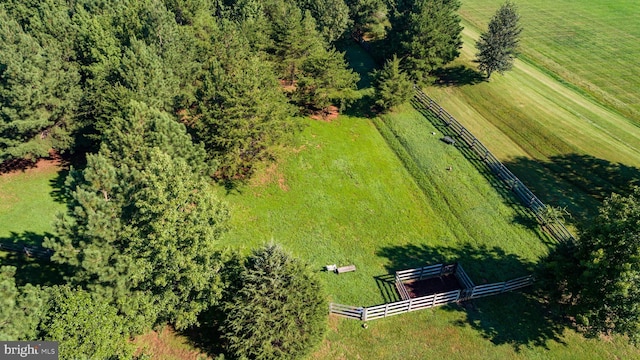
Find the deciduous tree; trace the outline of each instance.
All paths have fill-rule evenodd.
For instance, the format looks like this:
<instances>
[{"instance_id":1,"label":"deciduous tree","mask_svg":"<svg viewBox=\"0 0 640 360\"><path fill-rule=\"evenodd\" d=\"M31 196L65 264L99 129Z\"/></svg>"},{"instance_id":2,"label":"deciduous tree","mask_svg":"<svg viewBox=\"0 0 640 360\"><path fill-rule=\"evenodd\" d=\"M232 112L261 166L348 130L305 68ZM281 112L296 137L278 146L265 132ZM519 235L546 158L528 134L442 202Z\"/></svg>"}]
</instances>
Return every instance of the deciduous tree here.
<instances>
[{"instance_id":1,"label":"deciduous tree","mask_svg":"<svg viewBox=\"0 0 640 360\"><path fill-rule=\"evenodd\" d=\"M128 342L128 335L125 324L125 320L117 314L117 309L101 298L92 298L90 294L81 289L73 289L68 286L55 286L47 289L47 311L40 325L41 330L40 337L46 340L59 342L60 357L68 359L131 359L133 354L133 347Z\"/></svg>"},{"instance_id":2,"label":"deciduous tree","mask_svg":"<svg viewBox=\"0 0 640 360\"><path fill-rule=\"evenodd\" d=\"M545 262L547 282L555 298L569 303L569 309L590 333L615 333L627 335L636 342L640 339L640 188L635 188L632 194L626 197L614 194L604 202L599 215L586 230L581 233L578 243L574 246L562 246L551 254Z\"/></svg>"},{"instance_id":3,"label":"deciduous tree","mask_svg":"<svg viewBox=\"0 0 640 360\"><path fill-rule=\"evenodd\" d=\"M520 25L518 12L515 4L507 1L496 12L489 23L487 32L482 33L476 44L478 51L476 60L479 64L479 69L487 73L487 79L489 79L492 73L496 71L502 73L511 69L517 54L519 43L519 36L522 30Z\"/></svg>"}]
</instances>

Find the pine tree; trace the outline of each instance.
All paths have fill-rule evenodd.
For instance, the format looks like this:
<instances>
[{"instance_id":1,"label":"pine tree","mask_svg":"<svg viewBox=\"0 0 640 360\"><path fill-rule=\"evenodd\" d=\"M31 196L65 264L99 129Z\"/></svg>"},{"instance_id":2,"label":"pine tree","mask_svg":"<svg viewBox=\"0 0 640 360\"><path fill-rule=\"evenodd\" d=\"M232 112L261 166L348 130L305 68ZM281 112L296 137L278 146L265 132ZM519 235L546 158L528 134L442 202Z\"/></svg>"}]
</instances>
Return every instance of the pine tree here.
<instances>
[{"instance_id":1,"label":"pine tree","mask_svg":"<svg viewBox=\"0 0 640 360\"><path fill-rule=\"evenodd\" d=\"M72 146L73 115L77 107L80 95L79 83L80 79L77 66L68 59L63 44L49 37L45 42L24 31L21 25L12 18L0 7L0 161L10 158L36 158L46 156L51 146L63 152Z\"/></svg>"},{"instance_id":2,"label":"pine tree","mask_svg":"<svg viewBox=\"0 0 640 360\"><path fill-rule=\"evenodd\" d=\"M349 9L344 0L296 0L299 7L304 11L309 11L314 18L317 24L319 33L323 36L327 43L332 43L341 38L344 33L350 25L351 21L349 17Z\"/></svg>"},{"instance_id":3,"label":"pine tree","mask_svg":"<svg viewBox=\"0 0 640 360\"><path fill-rule=\"evenodd\" d=\"M412 98L414 93L413 84L406 73L401 68L401 61L394 55L392 59L386 61L384 67L380 70L374 73L376 88L376 104L385 111L387 111L397 106L407 102Z\"/></svg>"},{"instance_id":4,"label":"pine tree","mask_svg":"<svg viewBox=\"0 0 640 360\"><path fill-rule=\"evenodd\" d=\"M285 137L295 129L291 119L294 109L289 105L286 97L279 85L272 67L260 57L252 54L248 44L231 24L227 24L224 37L219 38L212 51L217 55L210 60L209 67L200 80L201 85L197 95L197 105L190 117L189 125L194 131L197 138L205 144L208 154L218 165L217 178L229 180L242 180L251 176L256 165L269 157L272 146L281 143Z\"/></svg>"},{"instance_id":5,"label":"pine tree","mask_svg":"<svg viewBox=\"0 0 640 360\"><path fill-rule=\"evenodd\" d=\"M310 56L303 62L301 67L302 71L295 93L295 97L299 104L309 110L321 110L326 111L330 105L336 105L340 108L359 98L360 94L357 91L357 83L360 77L354 72L348 68L343 54L333 50L319 52Z\"/></svg>"},{"instance_id":6,"label":"pine tree","mask_svg":"<svg viewBox=\"0 0 640 360\"><path fill-rule=\"evenodd\" d=\"M107 134L115 138L104 142L99 154L87 156L87 167L81 172L73 171L67 181L71 198L68 212L57 223L57 237L44 242L56 252L52 260L77 267L72 283L88 288L98 296L110 300L128 320L128 326L135 334L157 323L169 321L181 329L197 323L197 315L216 301L219 295L219 265L215 245L224 230L228 215L226 206L218 201L206 181L190 164L189 154L203 151L188 142L184 127L140 105L126 118L111 123L118 128ZM149 125L139 126L146 121L150 121Z\"/></svg>"},{"instance_id":7,"label":"pine tree","mask_svg":"<svg viewBox=\"0 0 640 360\"><path fill-rule=\"evenodd\" d=\"M292 257L277 245L267 245L255 251L246 261L244 270L240 274L235 295L225 306L226 318L221 327L228 351L239 358L256 359L296 359L308 354L321 340L326 329L327 313L327 304L319 281L309 268L299 260Z\"/></svg>"},{"instance_id":8,"label":"pine tree","mask_svg":"<svg viewBox=\"0 0 640 360\"><path fill-rule=\"evenodd\" d=\"M404 68L411 77L420 85L429 84L433 79L432 72L452 61L459 55L459 50L462 45L461 34L462 28L457 11L460 6L460 0L417 0L413 1L399 1L395 10L390 18L391 28L388 44L388 58L394 53L404 60Z\"/></svg>"},{"instance_id":9,"label":"pine tree","mask_svg":"<svg viewBox=\"0 0 640 360\"><path fill-rule=\"evenodd\" d=\"M518 16L516 5L507 0L498 10L489 23L487 32L481 34L480 39L475 43L478 50L476 61L479 63L479 69L486 72L488 80L492 73L496 71L501 74L511 69L517 54L519 42L519 36L522 30L519 24L519 14Z\"/></svg>"}]
</instances>

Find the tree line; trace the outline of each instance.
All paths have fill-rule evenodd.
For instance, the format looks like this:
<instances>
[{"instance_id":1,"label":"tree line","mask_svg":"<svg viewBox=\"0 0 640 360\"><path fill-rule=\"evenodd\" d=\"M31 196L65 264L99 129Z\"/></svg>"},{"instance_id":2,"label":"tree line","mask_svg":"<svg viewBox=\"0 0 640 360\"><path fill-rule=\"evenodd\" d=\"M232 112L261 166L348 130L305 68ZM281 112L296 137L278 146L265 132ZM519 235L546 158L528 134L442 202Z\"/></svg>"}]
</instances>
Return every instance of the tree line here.
<instances>
[{"instance_id":1,"label":"tree line","mask_svg":"<svg viewBox=\"0 0 640 360\"><path fill-rule=\"evenodd\" d=\"M374 40L374 54L387 64L375 73L378 107L387 110L411 97L413 84L424 85L433 81L435 71L457 58L461 44L458 0L221 0L33 1L3 0L0 4L0 161L18 158L36 159L47 155L51 147L60 152L86 154L86 167L71 170L65 185L68 207L56 220L54 235L43 244L56 252L51 260L69 269L64 284L47 287L15 285L15 267L1 267L0 288L4 305L0 313L0 336L4 339L51 339L61 341L61 350L70 358L131 358L133 349L126 339L168 322L178 329L195 328L232 358L295 358L308 353L320 340L326 326L326 301L319 281L308 266L276 245L268 244L245 257L218 247L231 215L226 204L213 195L211 179L226 182L245 181L260 162L271 157L272 147L286 142L300 127L296 115L323 112L333 105L343 108L359 98L356 86L358 79L334 45L346 37ZM565 281L561 293L590 311L584 317L596 329L631 333L639 322L627 305L634 304L637 258L621 256L622 248L608 254L605 234L594 231L585 235L584 249L573 253L596 262L609 257L622 267L597 266L626 281L606 282L576 257L562 263L576 265L570 270L556 273L577 275ZM488 74L507 70L514 59L519 31L514 5L508 2L498 11L478 43L480 68ZM604 311L593 310L597 294L568 284L573 279L601 284L613 294ZM624 222L622 242L637 235ZM614 197L606 206L627 209L617 202L637 203ZM615 317L610 308L627 310L624 317Z\"/></svg>"}]
</instances>

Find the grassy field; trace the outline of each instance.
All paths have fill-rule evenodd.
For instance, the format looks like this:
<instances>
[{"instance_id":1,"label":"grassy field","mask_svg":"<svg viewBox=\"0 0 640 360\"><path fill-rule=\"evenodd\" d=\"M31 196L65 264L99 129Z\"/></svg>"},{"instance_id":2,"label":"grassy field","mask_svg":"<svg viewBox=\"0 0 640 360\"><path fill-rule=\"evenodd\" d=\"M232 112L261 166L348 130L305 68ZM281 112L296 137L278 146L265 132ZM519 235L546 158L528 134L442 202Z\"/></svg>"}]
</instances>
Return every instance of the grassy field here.
<instances>
[{"instance_id":1,"label":"grassy field","mask_svg":"<svg viewBox=\"0 0 640 360\"><path fill-rule=\"evenodd\" d=\"M61 198L58 190L66 175L66 171L61 170L56 164L49 161L41 161L37 167L21 171L4 174L0 176L0 241L7 242L22 242L39 244L46 233L51 232L56 213L65 209L64 202Z\"/></svg>"},{"instance_id":2,"label":"grassy field","mask_svg":"<svg viewBox=\"0 0 640 360\"><path fill-rule=\"evenodd\" d=\"M552 205L565 206L579 219L592 216L600 201L612 192L624 192L640 178L640 127L628 118L603 106L572 87L561 83L537 66L518 60L513 71L494 75L490 82L464 81L473 78L475 65L471 62L475 53L474 44L479 34L475 29L467 25L463 33L464 45L460 59L450 66L449 81L454 85L431 87L425 91L470 130L545 202Z\"/></svg>"},{"instance_id":3,"label":"grassy field","mask_svg":"<svg viewBox=\"0 0 640 360\"><path fill-rule=\"evenodd\" d=\"M640 2L633 0L529 0L517 2L524 30L522 34L522 54L529 60L552 72L557 76L632 118L640 125L640 68L637 63L640 56ZM490 18L504 0L463 0L460 12L474 29L485 29Z\"/></svg>"}]
</instances>

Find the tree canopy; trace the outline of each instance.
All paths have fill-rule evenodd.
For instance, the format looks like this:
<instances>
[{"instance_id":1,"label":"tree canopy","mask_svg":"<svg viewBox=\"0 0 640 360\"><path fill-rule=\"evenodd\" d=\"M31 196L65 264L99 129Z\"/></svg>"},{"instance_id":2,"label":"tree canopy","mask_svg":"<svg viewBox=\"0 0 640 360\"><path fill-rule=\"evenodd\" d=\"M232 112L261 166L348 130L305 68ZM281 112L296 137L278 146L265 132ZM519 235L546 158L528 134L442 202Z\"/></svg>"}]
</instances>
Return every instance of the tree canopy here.
<instances>
[{"instance_id":1,"label":"tree canopy","mask_svg":"<svg viewBox=\"0 0 640 360\"><path fill-rule=\"evenodd\" d=\"M221 327L222 334L230 353L240 358L257 359L292 359L299 358L309 353L313 347L320 342L327 326L327 304L319 281L304 263L288 254L279 246L271 244L256 250L247 259L235 286L238 290L224 306L226 317Z\"/></svg>"},{"instance_id":2,"label":"tree canopy","mask_svg":"<svg viewBox=\"0 0 640 360\"><path fill-rule=\"evenodd\" d=\"M390 17L391 29L387 43L387 58L394 54L403 59L405 69L415 81L422 85L427 85L433 80L431 73L435 70L454 60L459 54L459 50L462 46L460 18L457 12L460 6L460 0L398 0Z\"/></svg>"},{"instance_id":3,"label":"tree canopy","mask_svg":"<svg viewBox=\"0 0 640 360\"><path fill-rule=\"evenodd\" d=\"M614 194L603 203L598 217L582 232L576 245L563 246L549 256L546 262L547 280L553 296L560 301L569 301L570 309L582 326L592 333L616 333L626 335L636 342L640 339L640 188L636 187L631 195L625 196Z\"/></svg>"},{"instance_id":4,"label":"tree canopy","mask_svg":"<svg viewBox=\"0 0 640 360\"><path fill-rule=\"evenodd\" d=\"M487 73L487 78L490 78L491 74L496 71L502 73L511 69L516 58L519 41L519 36L522 30L519 24L519 14L518 16L516 5L507 0L497 11L490 21L488 27L488 31L481 34L480 38L476 44L478 51L476 60L479 64L479 69Z\"/></svg>"},{"instance_id":5,"label":"tree canopy","mask_svg":"<svg viewBox=\"0 0 640 360\"><path fill-rule=\"evenodd\" d=\"M387 111L397 106L407 102L412 98L414 93L413 84L406 73L401 68L401 61L394 55L391 59L387 60L383 68L374 73L376 90L376 103L383 111Z\"/></svg>"},{"instance_id":6,"label":"tree canopy","mask_svg":"<svg viewBox=\"0 0 640 360\"><path fill-rule=\"evenodd\" d=\"M182 328L195 324L199 313L211 305L218 297L218 271L220 266L214 245L224 230L228 214L226 206L217 200L206 181L189 165L190 159L179 154L195 155L202 151L189 142L184 127L179 124L174 125L169 117L133 102L129 116L113 121L114 142L104 142L99 154L88 155L86 168L81 171L73 171L68 179L71 201L68 212L57 222L57 236L44 242L56 252L52 260L77 267L72 281L113 302L131 322L132 331L138 332L158 322L169 321Z\"/></svg>"},{"instance_id":7,"label":"tree canopy","mask_svg":"<svg viewBox=\"0 0 640 360\"><path fill-rule=\"evenodd\" d=\"M63 358L70 359L131 359L133 355L133 347L128 342L128 335L125 324L125 319L119 316L116 308L112 306L104 299L92 299L89 293L81 289L74 289L68 286L55 286L47 289L48 296L47 311L40 324L41 332L40 337L45 340L55 341L59 342L59 351Z\"/></svg>"}]
</instances>

